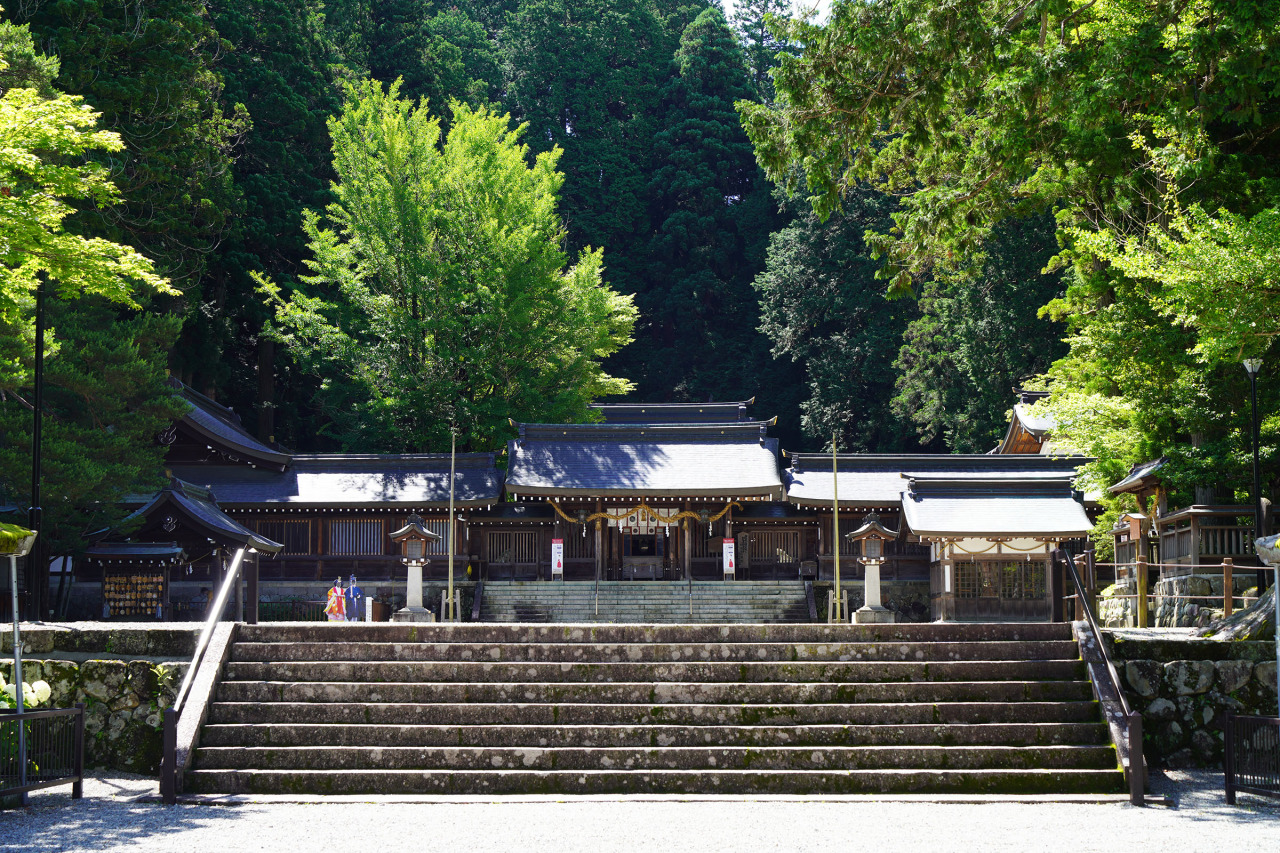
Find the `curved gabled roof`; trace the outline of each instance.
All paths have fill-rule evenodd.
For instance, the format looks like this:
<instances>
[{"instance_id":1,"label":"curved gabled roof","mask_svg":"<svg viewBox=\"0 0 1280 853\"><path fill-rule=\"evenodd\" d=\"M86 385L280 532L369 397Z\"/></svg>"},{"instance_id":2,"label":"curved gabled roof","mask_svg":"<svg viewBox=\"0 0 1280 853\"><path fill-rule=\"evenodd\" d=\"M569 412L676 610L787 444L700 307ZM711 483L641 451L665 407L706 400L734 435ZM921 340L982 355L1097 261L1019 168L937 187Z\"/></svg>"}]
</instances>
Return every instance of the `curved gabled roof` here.
<instances>
[{"instance_id":1,"label":"curved gabled roof","mask_svg":"<svg viewBox=\"0 0 1280 853\"><path fill-rule=\"evenodd\" d=\"M232 462L241 462L253 466L261 465L276 470L283 470L290 462L290 454L271 447L259 440L242 427L240 417L233 411L175 379L169 381L190 409L177 426L189 432L195 440L205 442L218 450L225 459Z\"/></svg>"},{"instance_id":2,"label":"curved gabled roof","mask_svg":"<svg viewBox=\"0 0 1280 853\"><path fill-rule=\"evenodd\" d=\"M614 424L518 424L519 438L508 443L507 491L517 495L605 496L610 495L657 496L709 496L778 498L783 490L777 467L777 440L766 436L771 420L701 424L680 423Z\"/></svg>"},{"instance_id":3,"label":"curved gabled roof","mask_svg":"<svg viewBox=\"0 0 1280 853\"><path fill-rule=\"evenodd\" d=\"M831 454L788 454L791 465L783 474L788 500L797 505L831 506L838 485L840 506L861 507L886 507L898 505L911 476L927 476L1005 481L1073 478L1078 467L1091 460L1085 457L1072 456L1056 457L1031 455L957 454L837 454L838 481L833 473Z\"/></svg>"},{"instance_id":4,"label":"curved gabled roof","mask_svg":"<svg viewBox=\"0 0 1280 853\"><path fill-rule=\"evenodd\" d=\"M913 535L929 538L1005 537L1059 540L1086 536L1093 528L1068 476L992 480L988 479L920 476L911 479L902 497L903 519Z\"/></svg>"},{"instance_id":5,"label":"curved gabled roof","mask_svg":"<svg viewBox=\"0 0 1280 853\"><path fill-rule=\"evenodd\" d=\"M223 513L210 490L174 478L172 482L124 520L142 517L149 520L164 513L173 514L175 526L185 526L221 546L244 547L267 553L278 553L283 545L258 534Z\"/></svg>"}]
</instances>

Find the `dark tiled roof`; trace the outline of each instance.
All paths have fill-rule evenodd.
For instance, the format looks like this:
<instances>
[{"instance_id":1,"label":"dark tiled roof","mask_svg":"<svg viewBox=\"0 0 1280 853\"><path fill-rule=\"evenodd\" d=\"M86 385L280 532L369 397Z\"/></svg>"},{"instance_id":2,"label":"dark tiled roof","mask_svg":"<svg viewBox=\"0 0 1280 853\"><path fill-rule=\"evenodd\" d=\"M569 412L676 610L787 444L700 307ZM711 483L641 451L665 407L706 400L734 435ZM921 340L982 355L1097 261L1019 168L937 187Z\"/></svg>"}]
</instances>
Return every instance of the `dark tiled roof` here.
<instances>
[{"instance_id":1,"label":"dark tiled roof","mask_svg":"<svg viewBox=\"0 0 1280 853\"><path fill-rule=\"evenodd\" d=\"M415 506L445 506L449 500L450 454L378 455L325 454L295 456L290 467L282 472L228 465L204 465L172 466L176 475L213 489L221 505L229 507L272 506L286 505L301 507L402 505ZM495 453L466 453L457 455L455 501L458 506L490 505L499 501L503 479L495 464Z\"/></svg>"},{"instance_id":2,"label":"dark tiled roof","mask_svg":"<svg viewBox=\"0 0 1280 853\"><path fill-rule=\"evenodd\" d=\"M782 473L789 500L799 505L832 504L835 484L839 486L840 505L875 507L897 506L907 486L907 477L912 475L996 479L1058 478L1075 475L1076 469L1089 460L1083 457L1056 457L1035 455L949 454L846 454L836 456L839 475L838 484L832 470L832 457L828 454L789 454L790 467Z\"/></svg>"},{"instance_id":3,"label":"dark tiled roof","mask_svg":"<svg viewBox=\"0 0 1280 853\"><path fill-rule=\"evenodd\" d=\"M93 545L86 549L84 556L89 560L100 561L175 563L185 562L186 556L184 549L175 543L129 542L125 543L102 542Z\"/></svg>"},{"instance_id":4,"label":"dark tiled roof","mask_svg":"<svg viewBox=\"0 0 1280 853\"><path fill-rule=\"evenodd\" d=\"M1070 477L1015 479L983 479L921 476L910 480L902 502L903 518L912 533L919 536L972 537L1040 537L1064 539L1087 535L1093 529L1082 504L1076 498Z\"/></svg>"},{"instance_id":5,"label":"dark tiled roof","mask_svg":"<svg viewBox=\"0 0 1280 853\"><path fill-rule=\"evenodd\" d=\"M198 437L206 441L217 444L232 460L281 469L289 463L290 455L263 443L243 428L239 416L232 410L219 404L176 380L170 380L190 409L181 422Z\"/></svg>"},{"instance_id":6,"label":"dark tiled roof","mask_svg":"<svg viewBox=\"0 0 1280 853\"><path fill-rule=\"evenodd\" d=\"M220 545L249 547L265 553L276 553L282 549L283 545L258 534L223 513L208 489L176 479L125 520L141 516L148 519L167 510L172 511L176 514L178 522L192 528Z\"/></svg>"},{"instance_id":7,"label":"dark tiled roof","mask_svg":"<svg viewBox=\"0 0 1280 853\"><path fill-rule=\"evenodd\" d=\"M1108 491L1113 494L1117 494L1140 491L1146 488L1150 488L1157 484L1159 478L1156 476L1168 461L1167 457L1162 456L1158 459L1144 463L1134 465L1127 476L1119 482L1109 487Z\"/></svg>"},{"instance_id":8,"label":"dark tiled roof","mask_svg":"<svg viewBox=\"0 0 1280 853\"><path fill-rule=\"evenodd\" d=\"M765 434L770 421L708 424L652 424L518 425L520 438L509 443L507 490L514 494L589 495L776 497L782 493L777 467L777 442Z\"/></svg>"},{"instance_id":9,"label":"dark tiled roof","mask_svg":"<svg viewBox=\"0 0 1280 853\"><path fill-rule=\"evenodd\" d=\"M754 398L745 401L727 402L645 404L592 404L590 408L600 413L607 424L704 423L747 422L747 408L754 403Z\"/></svg>"}]
</instances>

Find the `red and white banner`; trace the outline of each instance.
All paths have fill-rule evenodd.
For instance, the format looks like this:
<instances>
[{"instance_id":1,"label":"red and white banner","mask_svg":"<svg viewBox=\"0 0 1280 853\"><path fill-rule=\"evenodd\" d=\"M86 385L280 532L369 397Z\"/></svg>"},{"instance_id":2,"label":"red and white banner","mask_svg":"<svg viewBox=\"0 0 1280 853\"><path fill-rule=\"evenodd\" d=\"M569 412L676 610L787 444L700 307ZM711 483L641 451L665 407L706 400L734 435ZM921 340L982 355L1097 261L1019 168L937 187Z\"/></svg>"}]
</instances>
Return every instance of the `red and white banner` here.
<instances>
[{"instance_id":1,"label":"red and white banner","mask_svg":"<svg viewBox=\"0 0 1280 853\"><path fill-rule=\"evenodd\" d=\"M564 544L563 539L557 538L552 538L552 575L563 574L564 556Z\"/></svg>"},{"instance_id":2,"label":"red and white banner","mask_svg":"<svg viewBox=\"0 0 1280 853\"><path fill-rule=\"evenodd\" d=\"M723 569L725 574L736 574L735 541L733 538L723 538Z\"/></svg>"}]
</instances>

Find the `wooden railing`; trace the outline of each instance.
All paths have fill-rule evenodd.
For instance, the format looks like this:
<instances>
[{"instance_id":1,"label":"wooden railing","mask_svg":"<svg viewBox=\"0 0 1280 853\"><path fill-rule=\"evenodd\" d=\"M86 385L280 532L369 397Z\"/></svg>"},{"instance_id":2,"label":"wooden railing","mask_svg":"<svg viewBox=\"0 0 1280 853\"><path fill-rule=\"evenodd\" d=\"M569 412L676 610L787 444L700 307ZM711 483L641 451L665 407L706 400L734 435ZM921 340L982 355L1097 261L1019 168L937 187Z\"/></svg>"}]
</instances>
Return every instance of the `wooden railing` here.
<instances>
[{"instance_id":1,"label":"wooden railing","mask_svg":"<svg viewBox=\"0 0 1280 853\"><path fill-rule=\"evenodd\" d=\"M1230 556L1216 563L1150 563L1140 557L1136 561L1128 563L1096 563L1097 567L1104 570L1108 568L1114 569L1116 579L1132 579L1135 588L1133 593L1108 596L1112 600L1133 600L1137 603L1134 609L1136 624L1130 627L1150 628L1150 611L1152 601L1175 601L1222 602L1223 616L1231 616L1238 600L1242 609L1257 600L1257 596L1235 595L1233 583L1236 570L1243 568L1253 571L1254 567L1238 567ZM1152 572L1161 573L1171 568L1183 573L1189 570L1198 575L1221 575L1223 579L1223 589L1221 595L1181 595L1159 594L1150 592L1150 580Z\"/></svg>"}]
</instances>

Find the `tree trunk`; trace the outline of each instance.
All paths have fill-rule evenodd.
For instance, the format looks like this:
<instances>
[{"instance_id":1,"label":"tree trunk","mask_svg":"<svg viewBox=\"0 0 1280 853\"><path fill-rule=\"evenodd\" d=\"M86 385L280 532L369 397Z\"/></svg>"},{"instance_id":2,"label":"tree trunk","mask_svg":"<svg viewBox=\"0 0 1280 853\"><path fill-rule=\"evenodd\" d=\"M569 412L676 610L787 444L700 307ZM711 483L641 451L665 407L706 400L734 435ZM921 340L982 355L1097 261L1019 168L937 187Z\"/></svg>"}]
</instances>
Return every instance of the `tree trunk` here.
<instances>
[{"instance_id":1,"label":"tree trunk","mask_svg":"<svg viewBox=\"0 0 1280 853\"><path fill-rule=\"evenodd\" d=\"M1227 617L1215 621L1199 631L1199 636L1206 637L1217 640L1270 640L1275 638L1275 605L1276 587L1274 583L1254 604Z\"/></svg>"}]
</instances>

